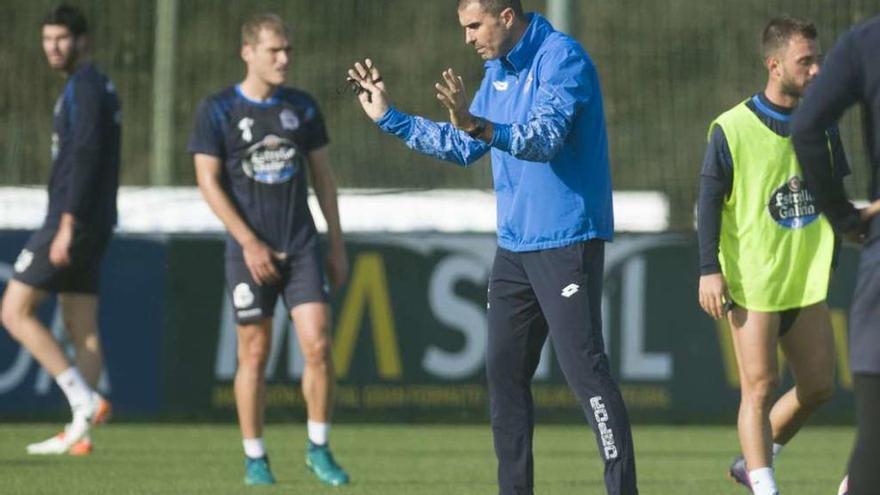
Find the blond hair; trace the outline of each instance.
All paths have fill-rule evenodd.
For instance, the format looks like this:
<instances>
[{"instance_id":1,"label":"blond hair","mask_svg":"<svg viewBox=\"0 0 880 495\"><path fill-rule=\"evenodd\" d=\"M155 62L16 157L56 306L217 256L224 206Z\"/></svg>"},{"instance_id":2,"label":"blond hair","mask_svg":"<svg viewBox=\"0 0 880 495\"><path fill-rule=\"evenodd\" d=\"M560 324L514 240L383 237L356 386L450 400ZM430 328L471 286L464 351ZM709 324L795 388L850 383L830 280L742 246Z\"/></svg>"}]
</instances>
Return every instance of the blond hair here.
<instances>
[{"instance_id":1,"label":"blond hair","mask_svg":"<svg viewBox=\"0 0 880 495\"><path fill-rule=\"evenodd\" d=\"M287 37L289 34L289 29L284 23L280 16L272 13L262 13L251 16L242 26L241 31L241 37L242 45L256 46L260 40L260 34L263 30L267 30L273 33Z\"/></svg>"}]
</instances>

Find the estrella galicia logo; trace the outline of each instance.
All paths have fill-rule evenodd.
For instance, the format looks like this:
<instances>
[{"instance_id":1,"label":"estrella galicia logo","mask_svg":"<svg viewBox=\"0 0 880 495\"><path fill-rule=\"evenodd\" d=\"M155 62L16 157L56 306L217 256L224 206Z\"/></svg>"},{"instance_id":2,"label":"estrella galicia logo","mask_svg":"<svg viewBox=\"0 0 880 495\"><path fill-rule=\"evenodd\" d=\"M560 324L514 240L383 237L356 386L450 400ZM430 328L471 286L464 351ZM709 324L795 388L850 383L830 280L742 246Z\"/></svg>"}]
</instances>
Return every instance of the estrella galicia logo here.
<instances>
[{"instance_id":1,"label":"estrella galicia logo","mask_svg":"<svg viewBox=\"0 0 880 495\"><path fill-rule=\"evenodd\" d=\"M786 184L774 191L769 201L768 208L770 215L779 225L791 229L797 229L805 227L818 219L819 215L814 198L806 188L801 177L795 176L789 179Z\"/></svg>"},{"instance_id":2,"label":"estrella galicia logo","mask_svg":"<svg viewBox=\"0 0 880 495\"><path fill-rule=\"evenodd\" d=\"M261 183L270 184L276 184L289 181L299 171L299 163L303 158L292 141L275 135L268 135L260 141L252 145L248 148L246 156L242 161L243 170L247 176Z\"/></svg>"}]
</instances>

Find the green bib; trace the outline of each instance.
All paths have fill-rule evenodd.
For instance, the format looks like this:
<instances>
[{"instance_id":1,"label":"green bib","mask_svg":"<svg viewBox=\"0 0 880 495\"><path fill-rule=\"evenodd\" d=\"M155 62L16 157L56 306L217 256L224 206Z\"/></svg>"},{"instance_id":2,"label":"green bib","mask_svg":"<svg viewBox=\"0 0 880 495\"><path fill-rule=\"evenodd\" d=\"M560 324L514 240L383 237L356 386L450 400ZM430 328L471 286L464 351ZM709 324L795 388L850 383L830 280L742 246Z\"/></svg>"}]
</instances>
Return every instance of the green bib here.
<instances>
[{"instance_id":1,"label":"green bib","mask_svg":"<svg viewBox=\"0 0 880 495\"><path fill-rule=\"evenodd\" d=\"M732 191L722 210L719 260L732 298L737 305L751 310L769 312L808 306L825 300L827 296L834 246L834 234L827 220L820 214L813 197L806 188L790 138L779 136L767 126L743 103L722 114L710 127L710 135L716 124L722 128L732 155L734 172Z\"/></svg>"}]
</instances>

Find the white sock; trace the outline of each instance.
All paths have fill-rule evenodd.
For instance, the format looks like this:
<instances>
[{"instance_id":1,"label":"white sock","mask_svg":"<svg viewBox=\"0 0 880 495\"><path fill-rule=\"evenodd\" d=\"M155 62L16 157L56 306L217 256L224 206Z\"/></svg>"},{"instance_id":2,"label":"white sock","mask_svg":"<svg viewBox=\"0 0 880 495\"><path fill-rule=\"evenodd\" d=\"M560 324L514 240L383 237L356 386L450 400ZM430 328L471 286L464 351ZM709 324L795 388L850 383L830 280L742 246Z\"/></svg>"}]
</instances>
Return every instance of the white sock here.
<instances>
[{"instance_id":1,"label":"white sock","mask_svg":"<svg viewBox=\"0 0 880 495\"><path fill-rule=\"evenodd\" d=\"M263 438L258 438L244 439L242 440L244 450L247 457L255 459L264 457L266 454Z\"/></svg>"},{"instance_id":2,"label":"white sock","mask_svg":"<svg viewBox=\"0 0 880 495\"><path fill-rule=\"evenodd\" d=\"M85 381L76 367L70 367L54 378L56 382L62 390L66 397L72 409L76 409L79 406L86 403L91 400L93 391Z\"/></svg>"},{"instance_id":3,"label":"white sock","mask_svg":"<svg viewBox=\"0 0 880 495\"><path fill-rule=\"evenodd\" d=\"M774 443L772 447L772 454L774 461L779 455L784 447L784 445L776 443Z\"/></svg>"},{"instance_id":4,"label":"white sock","mask_svg":"<svg viewBox=\"0 0 880 495\"><path fill-rule=\"evenodd\" d=\"M308 437L311 443L321 446L327 444L330 427L330 423L323 422L319 422L308 420L307 423Z\"/></svg>"},{"instance_id":5,"label":"white sock","mask_svg":"<svg viewBox=\"0 0 880 495\"><path fill-rule=\"evenodd\" d=\"M749 478L752 490L754 495L778 495L778 489L774 477L773 468L769 467L765 467L749 471Z\"/></svg>"}]
</instances>

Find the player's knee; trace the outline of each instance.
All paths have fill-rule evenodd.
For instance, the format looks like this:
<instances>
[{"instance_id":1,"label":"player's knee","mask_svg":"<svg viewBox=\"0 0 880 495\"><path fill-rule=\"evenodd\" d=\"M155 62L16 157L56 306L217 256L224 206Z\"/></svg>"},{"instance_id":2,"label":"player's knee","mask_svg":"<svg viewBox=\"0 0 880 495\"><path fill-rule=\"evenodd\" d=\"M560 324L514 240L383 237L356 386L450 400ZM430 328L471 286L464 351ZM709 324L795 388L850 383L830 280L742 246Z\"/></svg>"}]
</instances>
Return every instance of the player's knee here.
<instances>
[{"instance_id":1,"label":"player's knee","mask_svg":"<svg viewBox=\"0 0 880 495\"><path fill-rule=\"evenodd\" d=\"M835 392L834 384L831 380L818 386L813 387L809 389L803 390L799 388L797 389L798 401L807 406L819 406L831 400Z\"/></svg>"},{"instance_id":2,"label":"player's knee","mask_svg":"<svg viewBox=\"0 0 880 495\"><path fill-rule=\"evenodd\" d=\"M27 308L9 301L4 300L0 309L0 322L14 338L18 339L18 333L22 322L29 316Z\"/></svg>"},{"instance_id":3,"label":"player's knee","mask_svg":"<svg viewBox=\"0 0 880 495\"><path fill-rule=\"evenodd\" d=\"M261 342L249 342L239 347L238 357L239 367L249 371L260 373L265 367L268 357L268 347Z\"/></svg>"},{"instance_id":4,"label":"player's knee","mask_svg":"<svg viewBox=\"0 0 880 495\"><path fill-rule=\"evenodd\" d=\"M753 377L742 384L742 393L743 399L757 406L763 406L768 404L774 395L778 384L778 380L775 375Z\"/></svg>"},{"instance_id":5,"label":"player's knee","mask_svg":"<svg viewBox=\"0 0 880 495\"><path fill-rule=\"evenodd\" d=\"M304 358L307 364L311 366L326 364L329 360L331 347L329 338L322 336L303 343L302 350Z\"/></svg>"}]
</instances>

